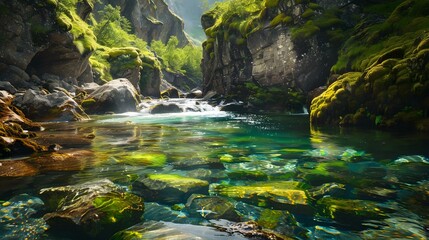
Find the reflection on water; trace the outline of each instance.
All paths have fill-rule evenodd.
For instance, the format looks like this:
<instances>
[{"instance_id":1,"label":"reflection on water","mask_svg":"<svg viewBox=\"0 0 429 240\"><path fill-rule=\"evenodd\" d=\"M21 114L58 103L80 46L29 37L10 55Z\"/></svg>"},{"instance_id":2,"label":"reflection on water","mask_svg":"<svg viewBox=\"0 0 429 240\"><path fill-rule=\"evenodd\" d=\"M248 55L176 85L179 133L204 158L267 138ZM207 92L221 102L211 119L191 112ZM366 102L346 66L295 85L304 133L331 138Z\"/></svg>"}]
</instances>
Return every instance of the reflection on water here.
<instances>
[{"instance_id":1,"label":"reflection on water","mask_svg":"<svg viewBox=\"0 0 429 240\"><path fill-rule=\"evenodd\" d=\"M370 130L344 129L310 129L307 116L259 115L238 115L212 110L213 111L151 115L144 113L133 113L98 117L89 122L75 123L55 123L45 124L46 131L41 134L39 141L59 144L63 147L60 152L70 153L77 152L81 170L64 168L67 162L45 166L46 162L33 157L18 160L37 168L38 174L0 179L0 199L6 201L21 194L27 194L36 197L42 188L75 184L106 178L134 193L141 194L139 187L143 184L149 185L150 176L175 175L199 180L210 185L194 191L206 195L225 197L232 203L232 209L242 221L254 220L265 229L299 239L385 239L398 238L421 239L426 238L429 215L429 160L428 135L403 132L385 132ZM215 233L212 222L208 222L208 216L219 215L219 209L193 208L196 203L186 204L193 188L187 186L185 193L172 198L159 191L156 200L147 201L143 225L152 224L150 220L178 223L161 225L182 236L197 235L206 239L226 238L228 234ZM186 225L190 232L184 233L178 224L209 225L205 232ZM7 221L3 219L0 223L0 234L11 232L5 230ZM153 230L141 235L156 238L157 231ZM4 204L1 213L6 220L4 210L10 204ZM233 237L240 240L246 235L238 234ZM55 239L48 231L44 237Z\"/></svg>"}]
</instances>

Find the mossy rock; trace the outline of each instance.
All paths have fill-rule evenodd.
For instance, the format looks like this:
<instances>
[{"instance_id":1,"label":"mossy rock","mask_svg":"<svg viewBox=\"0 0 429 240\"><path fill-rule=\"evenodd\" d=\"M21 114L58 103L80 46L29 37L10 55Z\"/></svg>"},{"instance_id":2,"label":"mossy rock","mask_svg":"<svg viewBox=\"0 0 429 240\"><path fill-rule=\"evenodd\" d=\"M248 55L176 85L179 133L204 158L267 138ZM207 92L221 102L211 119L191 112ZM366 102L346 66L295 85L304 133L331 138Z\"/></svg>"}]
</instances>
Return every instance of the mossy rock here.
<instances>
[{"instance_id":1,"label":"mossy rock","mask_svg":"<svg viewBox=\"0 0 429 240\"><path fill-rule=\"evenodd\" d=\"M324 197L317 201L317 205L318 213L324 217L328 217L339 222L345 223L349 225L353 225L360 222L371 219L381 219L386 217L386 209L380 206L376 202L361 200L341 199L329 197Z\"/></svg>"},{"instance_id":2,"label":"mossy rock","mask_svg":"<svg viewBox=\"0 0 429 240\"><path fill-rule=\"evenodd\" d=\"M224 219L236 222L240 221L241 219L237 212L236 212L234 207L234 203L229 200L228 199L216 196L209 196L196 194L192 194L187 201L186 208L190 215L196 217L202 217L206 219Z\"/></svg>"},{"instance_id":3,"label":"mossy rock","mask_svg":"<svg viewBox=\"0 0 429 240\"><path fill-rule=\"evenodd\" d=\"M303 189L304 185L300 182L288 181L273 181L269 182L265 182L255 183L243 186L238 186L219 184L212 184L210 187L210 193L232 198L253 203L263 207L267 207L284 208L294 212L307 213L311 212L311 208L309 205L310 200L307 195L307 192Z\"/></svg>"},{"instance_id":4,"label":"mossy rock","mask_svg":"<svg viewBox=\"0 0 429 240\"><path fill-rule=\"evenodd\" d=\"M119 162L135 166L139 166L158 167L164 167L167 161L167 157L165 154L159 153L132 153L134 154L124 156L120 158L119 157Z\"/></svg>"},{"instance_id":5,"label":"mossy rock","mask_svg":"<svg viewBox=\"0 0 429 240\"><path fill-rule=\"evenodd\" d=\"M174 203L183 202L191 195L195 193L203 194L207 193L209 184L207 181L194 178L185 177L180 175L170 174L150 174L144 178L133 183L133 190L138 194L144 196L145 199L149 201L153 201L169 203Z\"/></svg>"},{"instance_id":6,"label":"mossy rock","mask_svg":"<svg viewBox=\"0 0 429 240\"><path fill-rule=\"evenodd\" d=\"M129 227L139 222L144 210L144 206L143 199L125 191L108 180L98 180L77 185L49 188L40 190L40 194L46 205L48 213L43 216L51 227L51 231L59 233L63 235L67 234L67 229L74 232L68 232L68 234L75 234L79 232L90 238L97 239L106 239L119 230Z\"/></svg>"}]
</instances>

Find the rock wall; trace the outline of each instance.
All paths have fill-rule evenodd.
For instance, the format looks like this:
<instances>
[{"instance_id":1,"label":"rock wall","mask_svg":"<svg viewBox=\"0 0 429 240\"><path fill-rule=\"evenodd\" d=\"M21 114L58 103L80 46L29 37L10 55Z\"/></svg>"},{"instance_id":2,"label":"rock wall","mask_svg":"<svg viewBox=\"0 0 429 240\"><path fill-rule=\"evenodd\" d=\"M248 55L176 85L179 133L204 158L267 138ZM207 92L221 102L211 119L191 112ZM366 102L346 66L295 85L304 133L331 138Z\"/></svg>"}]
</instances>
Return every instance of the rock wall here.
<instances>
[{"instance_id":1,"label":"rock wall","mask_svg":"<svg viewBox=\"0 0 429 240\"><path fill-rule=\"evenodd\" d=\"M208 36L208 40L204 44L205 52L203 62L204 81L205 85L204 92L214 90L219 93L228 95L239 84L251 82L263 87L279 86L284 89L292 88L298 91L307 92L324 84L329 74L330 67L335 63L337 47L327 40L323 32L298 34L293 32L305 27L310 20L305 15L306 11L320 12L316 14L322 15L323 10L310 4L306 1L286 1L279 1L278 5L267 7L265 2L260 7L259 16L251 16L244 19L231 18L220 24L216 23L218 16L212 11L202 16L202 24ZM314 11L311 7L319 9Z\"/></svg>"},{"instance_id":2,"label":"rock wall","mask_svg":"<svg viewBox=\"0 0 429 240\"><path fill-rule=\"evenodd\" d=\"M159 40L166 44L171 36L176 36L179 41L179 47L183 47L190 43L190 41L184 31L184 23L178 16L171 11L166 3L162 0L104 0L101 4L110 4L114 6L120 6L123 14L128 19L129 19L133 26L133 30L136 35L149 43L153 40Z\"/></svg>"}]
</instances>

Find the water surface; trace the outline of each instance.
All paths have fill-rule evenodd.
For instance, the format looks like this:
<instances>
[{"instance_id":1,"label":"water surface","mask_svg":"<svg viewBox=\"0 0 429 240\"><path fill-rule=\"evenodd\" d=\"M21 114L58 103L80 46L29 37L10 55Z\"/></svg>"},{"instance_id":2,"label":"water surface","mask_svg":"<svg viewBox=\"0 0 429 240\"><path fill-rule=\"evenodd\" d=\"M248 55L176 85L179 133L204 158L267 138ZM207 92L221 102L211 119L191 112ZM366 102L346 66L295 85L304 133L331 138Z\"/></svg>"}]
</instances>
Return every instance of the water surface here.
<instances>
[{"instance_id":1,"label":"water surface","mask_svg":"<svg viewBox=\"0 0 429 240\"><path fill-rule=\"evenodd\" d=\"M389 239L393 238L426 239L429 213L427 209L429 202L429 138L426 134L403 132L388 132L372 130L334 128L310 129L307 115L264 115L227 113L212 110L208 112L197 112L151 115L144 113L134 113L93 117L93 121L74 123L47 123L40 138L55 139L64 147L60 151L90 150L93 154L80 162L79 170L67 171L45 171L36 176L13 178L2 178L0 182L0 199L4 201L24 193L36 197L41 188L82 183L96 179L106 178L132 191L132 182L149 174L158 173L175 174L209 181L211 191L205 194L219 195L213 188L219 185L230 186L244 186L259 183L290 181L302 183L310 201L309 211L301 211L301 206L286 209L279 205L261 204L238 198L231 199L243 221L258 220L264 209L287 211L297 220L298 230L286 232L288 236L303 239ZM204 217L197 219L190 217L187 211L171 211L172 204L161 200L146 203L145 222L150 220L207 226L208 222ZM382 209L381 217L354 219L348 219L347 213L331 216L320 209L327 206L335 209L340 204L324 205L322 199L361 200L365 210ZM148 161L132 161L137 154L148 156ZM209 229L206 234L206 239L217 239ZM177 204L186 204L187 198L177 200ZM231 239L242 239L243 236L229 235ZM286 223L280 222L274 231L283 231L278 226ZM8 227L2 226L0 230L7 232ZM49 233L43 236L54 239ZM334 190L325 190L330 187Z\"/></svg>"}]
</instances>

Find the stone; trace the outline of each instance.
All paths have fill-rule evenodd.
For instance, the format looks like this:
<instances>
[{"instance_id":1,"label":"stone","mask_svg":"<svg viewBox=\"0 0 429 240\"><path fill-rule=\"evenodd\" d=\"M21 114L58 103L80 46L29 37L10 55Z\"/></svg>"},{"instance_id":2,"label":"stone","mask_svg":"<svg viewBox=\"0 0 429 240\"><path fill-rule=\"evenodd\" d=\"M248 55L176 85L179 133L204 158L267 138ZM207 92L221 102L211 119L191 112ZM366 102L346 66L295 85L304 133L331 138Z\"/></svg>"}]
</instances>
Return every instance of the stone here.
<instances>
[{"instance_id":1,"label":"stone","mask_svg":"<svg viewBox=\"0 0 429 240\"><path fill-rule=\"evenodd\" d=\"M159 167L164 167L167 161L167 156L161 153L135 153L121 157L117 158L120 163L123 163L135 166Z\"/></svg>"},{"instance_id":2,"label":"stone","mask_svg":"<svg viewBox=\"0 0 429 240\"><path fill-rule=\"evenodd\" d=\"M201 217L207 219L224 219L237 222L241 219L237 213L234 208L234 203L229 200L228 199L216 196L209 196L196 194L192 194L188 199L186 204L186 208L190 215L196 217Z\"/></svg>"},{"instance_id":3,"label":"stone","mask_svg":"<svg viewBox=\"0 0 429 240\"><path fill-rule=\"evenodd\" d=\"M104 114L108 112L118 113L131 112L137 112L137 107L140 102L140 97L135 87L125 78L113 80L101 86L93 92L86 97L84 101L92 100L92 104L87 104L85 107L85 111L91 114Z\"/></svg>"},{"instance_id":4,"label":"stone","mask_svg":"<svg viewBox=\"0 0 429 240\"><path fill-rule=\"evenodd\" d=\"M167 104L161 103L156 105L152 107L151 106L150 113L153 114L157 114L174 113L179 113L184 111L176 104L172 103L173 104Z\"/></svg>"},{"instance_id":5,"label":"stone","mask_svg":"<svg viewBox=\"0 0 429 240\"><path fill-rule=\"evenodd\" d=\"M58 91L51 93L45 94L45 92L28 89L23 95L19 95L14 98L13 105L14 105L24 112L26 116L33 120L40 121L75 121L88 120L89 118L80 106L80 105L75 102L71 96L62 91Z\"/></svg>"},{"instance_id":6,"label":"stone","mask_svg":"<svg viewBox=\"0 0 429 240\"><path fill-rule=\"evenodd\" d=\"M43 209L44 205L43 201L39 198L31 196L27 194L20 194L4 202L0 206L1 210L0 215L0 231L2 235L2 239L8 240L17 239L42 239L45 232L49 227L43 219L37 216Z\"/></svg>"},{"instance_id":7,"label":"stone","mask_svg":"<svg viewBox=\"0 0 429 240\"><path fill-rule=\"evenodd\" d=\"M184 31L184 25L182 20L170 10L166 3L162 0L155 0L151 1L141 0L136 0L121 2L110 0L105 2L115 6L120 6L122 10L122 14L130 21L133 27L133 32L140 38L149 43L154 40L158 40L167 43L171 36L176 36L179 41L179 47L183 47L191 42L188 38Z\"/></svg>"},{"instance_id":8,"label":"stone","mask_svg":"<svg viewBox=\"0 0 429 240\"><path fill-rule=\"evenodd\" d=\"M179 98L181 94L180 94L178 89L176 88L169 88L161 92L161 97L164 98Z\"/></svg>"},{"instance_id":9,"label":"stone","mask_svg":"<svg viewBox=\"0 0 429 240\"><path fill-rule=\"evenodd\" d=\"M208 226L202 226L186 224L180 224L168 222L156 221L146 221L148 222L141 223L119 232L112 236L111 240L136 239L166 239L189 240L211 239L214 240L222 240L230 238L231 234L229 233L220 231L216 228ZM239 235L233 238L239 240L244 240L248 238L246 238Z\"/></svg>"},{"instance_id":10,"label":"stone","mask_svg":"<svg viewBox=\"0 0 429 240\"><path fill-rule=\"evenodd\" d=\"M10 93L10 94L14 94L18 91L17 90L10 82L6 81L0 81L0 90L4 90Z\"/></svg>"},{"instance_id":11,"label":"stone","mask_svg":"<svg viewBox=\"0 0 429 240\"><path fill-rule=\"evenodd\" d=\"M262 207L270 207L286 209L292 212L307 213L307 214L311 212L310 201L305 190L302 189L302 183L291 181L269 181L265 182L259 182L241 186L237 186L222 184L210 184L210 193L256 204Z\"/></svg>"},{"instance_id":12,"label":"stone","mask_svg":"<svg viewBox=\"0 0 429 240\"><path fill-rule=\"evenodd\" d=\"M321 199L317 201L317 207L319 214L345 224L353 225L360 222L371 219L381 219L386 217L386 213L387 209L383 207L376 202L364 200L346 199L333 198L328 196Z\"/></svg>"},{"instance_id":13,"label":"stone","mask_svg":"<svg viewBox=\"0 0 429 240\"><path fill-rule=\"evenodd\" d=\"M139 222L140 218L144 211L144 206L143 199L137 196L127 192L107 179L102 179L75 185L47 188L41 189L40 194L46 205L47 213L43 217L47 223L51 226L51 231L64 235L77 233L69 231L76 231L84 234L89 238L106 239L119 230L129 227Z\"/></svg>"},{"instance_id":14,"label":"stone","mask_svg":"<svg viewBox=\"0 0 429 240\"><path fill-rule=\"evenodd\" d=\"M209 183L207 181L194 178L184 177L179 175L171 174L149 174L146 178L140 179L133 183L133 191L137 194L144 196L147 201L154 201L168 203L176 203L185 201L188 197L194 193L200 193L202 194L207 193Z\"/></svg>"}]
</instances>

